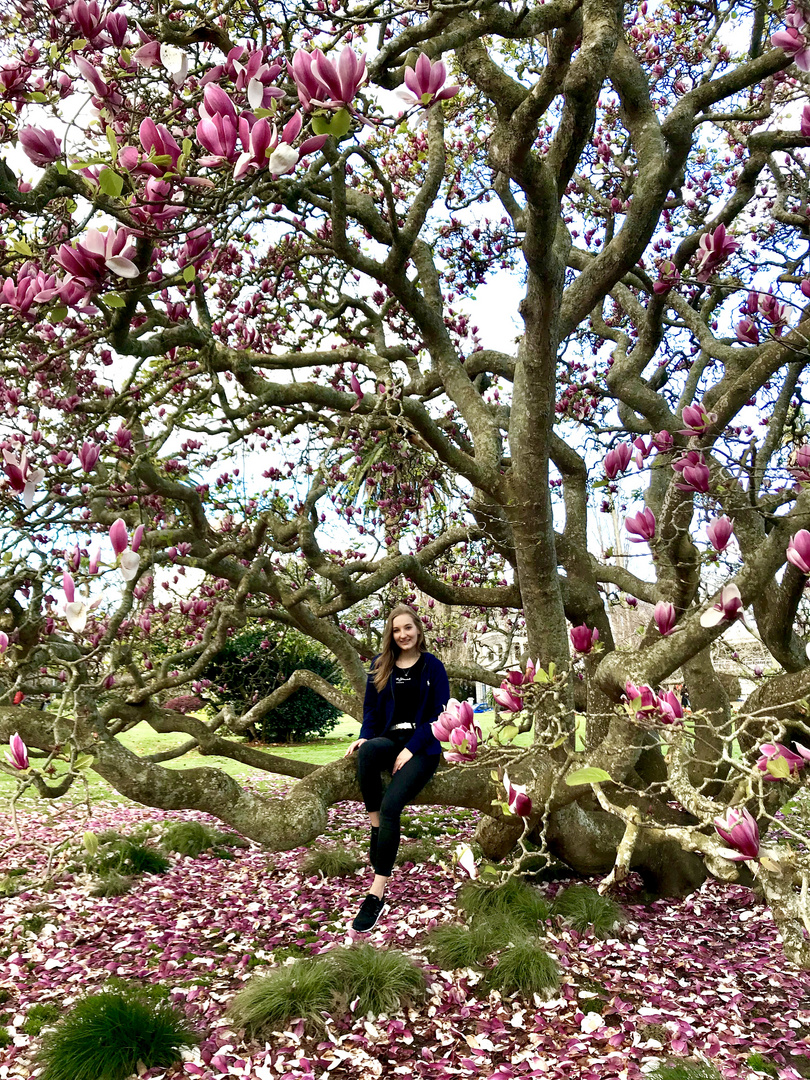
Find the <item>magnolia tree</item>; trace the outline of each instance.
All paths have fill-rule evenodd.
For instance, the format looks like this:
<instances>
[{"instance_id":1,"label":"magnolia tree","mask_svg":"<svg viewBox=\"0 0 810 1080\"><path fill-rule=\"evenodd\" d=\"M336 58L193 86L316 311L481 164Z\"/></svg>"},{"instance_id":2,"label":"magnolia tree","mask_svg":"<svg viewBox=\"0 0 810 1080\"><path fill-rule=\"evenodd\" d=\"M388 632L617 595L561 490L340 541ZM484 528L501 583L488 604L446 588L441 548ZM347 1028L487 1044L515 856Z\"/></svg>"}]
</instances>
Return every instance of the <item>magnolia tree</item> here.
<instances>
[{"instance_id":1,"label":"magnolia tree","mask_svg":"<svg viewBox=\"0 0 810 1080\"><path fill-rule=\"evenodd\" d=\"M526 634L525 662L509 673L457 662L450 675L498 685L498 729L488 748L465 707L450 702L438 728L451 756L421 798L483 811L478 838L487 857L559 858L581 873L607 873L606 887L636 869L661 896L686 891L707 875L758 882L772 906L789 956L810 965L807 850L788 824L764 834L809 771L807 622L802 600L810 569L810 458L804 401L809 321L810 8L752 5L556 0L534 6L479 0L426 4L312 2L291 16L283 4L164 6L140 2L3 0L0 321L2 336L2 739L9 743L8 770L47 797L64 792L88 765L130 798L161 808L203 808L273 848L296 845L322 832L331 803L358 795L350 760L319 769L259 751L231 738L304 684L357 717L388 598L416 601L439 650L489 625ZM211 658L240 627L272 624L308 635L341 663L343 690L302 671L239 717L227 709L206 722L189 711ZM168 752L138 758L117 737L142 719L198 748L301 779L284 799L266 800L213 768L163 769ZM759 635L770 668L749 698L733 710L710 647L741 617ZM471 297L496 275L510 283L519 330L484 348L472 320ZM615 648L608 608L644 600L655 613L633 648ZM620 521L637 557L595 543L601 513ZM691 717L665 687L676 672L691 692ZM435 610L451 610L454 628L430 624Z\"/></svg>"}]
</instances>

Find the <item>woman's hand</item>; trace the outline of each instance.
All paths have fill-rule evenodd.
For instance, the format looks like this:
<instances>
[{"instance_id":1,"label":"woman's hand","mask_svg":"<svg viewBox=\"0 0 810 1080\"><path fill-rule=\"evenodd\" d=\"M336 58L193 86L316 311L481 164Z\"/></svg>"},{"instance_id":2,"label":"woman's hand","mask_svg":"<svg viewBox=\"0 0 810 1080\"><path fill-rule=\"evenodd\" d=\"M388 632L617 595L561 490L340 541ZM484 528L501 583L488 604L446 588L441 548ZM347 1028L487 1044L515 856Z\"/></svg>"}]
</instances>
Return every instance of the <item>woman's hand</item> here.
<instances>
[{"instance_id":1,"label":"woman's hand","mask_svg":"<svg viewBox=\"0 0 810 1080\"><path fill-rule=\"evenodd\" d=\"M392 775L394 774L410 760L414 756L413 753L406 748L404 748L399 754L395 760L392 770Z\"/></svg>"},{"instance_id":2,"label":"woman's hand","mask_svg":"<svg viewBox=\"0 0 810 1080\"><path fill-rule=\"evenodd\" d=\"M349 756L356 752L362 744L366 742L367 740L360 738L351 743L343 756Z\"/></svg>"}]
</instances>

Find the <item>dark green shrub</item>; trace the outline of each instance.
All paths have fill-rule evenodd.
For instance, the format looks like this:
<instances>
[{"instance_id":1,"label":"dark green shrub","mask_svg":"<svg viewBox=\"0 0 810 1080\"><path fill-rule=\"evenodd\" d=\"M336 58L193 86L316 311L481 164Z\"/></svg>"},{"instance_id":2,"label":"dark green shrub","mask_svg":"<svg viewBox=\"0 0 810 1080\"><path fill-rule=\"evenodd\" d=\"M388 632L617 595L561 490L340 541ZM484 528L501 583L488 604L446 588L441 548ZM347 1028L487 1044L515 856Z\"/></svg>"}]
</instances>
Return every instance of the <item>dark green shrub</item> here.
<instances>
[{"instance_id":1,"label":"dark green shrub","mask_svg":"<svg viewBox=\"0 0 810 1080\"><path fill-rule=\"evenodd\" d=\"M12 1041L11 1035L8 1029L4 1026L0 1025L0 1048L4 1048L10 1045Z\"/></svg>"},{"instance_id":2,"label":"dark green shrub","mask_svg":"<svg viewBox=\"0 0 810 1080\"><path fill-rule=\"evenodd\" d=\"M624 919L624 912L620 905L608 897L603 896L587 885L573 885L559 894L552 905L552 914L561 916L576 931L582 933L592 926L596 937L608 937Z\"/></svg>"},{"instance_id":3,"label":"dark green shrub","mask_svg":"<svg viewBox=\"0 0 810 1080\"><path fill-rule=\"evenodd\" d=\"M361 858L357 851L329 846L315 848L308 853L301 865L302 872L307 875L321 874L325 877L339 877L351 875L359 868L365 864L365 859Z\"/></svg>"},{"instance_id":4,"label":"dark green shrub","mask_svg":"<svg viewBox=\"0 0 810 1080\"><path fill-rule=\"evenodd\" d=\"M198 1037L180 1012L164 1001L158 1002L137 987L130 987L125 990L106 991L87 997L77 1003L57 1026L44 1034L38 1063L44 1067L39 1080L124 1080L137 1070L140 1062L148 1069L169 1066L180 1059L180 1049L198 1041Z\"/></svg>"},{"instance_id":5,"label":"dark green shrub","mask_svg":"<svg viewBox=\"0 0 810 1080\"><path fill-rule=\"evenodd\" d=\"M422 968L401 951L394 949L378 949L369 944L363 944L352 947L334 949L328 955L328 960L337 970L340 987L348 1001L357 1000L356 1011L358 1015L396 1012L406 1005L425 996L427 982L425 974Z\"/></svg>"},{"instance_id":6,"label":"dark green shrub","mask_svg":"<svg viewBox=\"0 0 810 1080\"><path fill-rule=\"evenodd\" d=\"M205 669L204 678L212 683L205 693L219 708L229 703L242 713L283 683L297 670L302 668L314 672L335 686L339 679L339 669L334 661L323 656L315 644L297 631L288 630L280 638L276 630L252 627L231 638ZM332 730L341 714L339 710L309 688L302 687L277 708L263 717L256 725L257 733L264 742L291 742L320 737Z\"/></svg>"},{"instance_id":7,"label":"dark green shrub","mask_svg":"<svg viewBox=\"0 0 810 1080\"><path fill-rule=\"evenodd\" d=\"M554 958L550 956L536 939L527 938L519 941L499 954L495 965L487 974L486 981L489 986L505 993L520 992L524 997L537 993L545 996L559 988L560 980L559 968Z\"/></svg>"},{"instance_id":8,"label":"dark green shrub","mask_svg":"<svg viewBox=\"0 0 810 1080\"><path fill-rule=\"evenodd\" d=\"M293 964L276 968L268 975L255 977L248 981L227 1008L237 1025L245 1027L249 1035L282 1030L293 1020L302 1019L310 1023L322 1023L322 1014L332 1007L338 982L337 972L334 965L319 958L308 960L296 960Z\"/></svg>"},{"instance_id":9,"label":"dark green shrub","mask_svg":"<svg viewBox=\"0 0 810 1080\"><path fill-rule=\"evenodd\" d=\"M470 882L466 883L459 892L457 904L468 917L487 919L507 915L530 931L536 932L550 915L552 908L539 891L518 878L508 878L504 883L494 886Z\"/></svg>"}]
</instances>

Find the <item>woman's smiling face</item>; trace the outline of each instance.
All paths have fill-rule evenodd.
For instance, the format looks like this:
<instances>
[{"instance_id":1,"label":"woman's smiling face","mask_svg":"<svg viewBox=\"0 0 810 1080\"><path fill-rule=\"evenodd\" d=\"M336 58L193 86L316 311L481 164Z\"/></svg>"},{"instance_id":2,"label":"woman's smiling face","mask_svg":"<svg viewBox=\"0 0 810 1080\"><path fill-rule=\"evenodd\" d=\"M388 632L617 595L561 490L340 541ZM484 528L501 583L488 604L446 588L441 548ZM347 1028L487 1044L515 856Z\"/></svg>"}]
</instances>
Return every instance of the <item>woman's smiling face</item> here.
<instances>
[{"instance_id":1,"label":"woman's smiling face","mask_svg":"<svg viewBox=\"0 0 810 1080\"><path fill-rule=\"evenodd\" d=\"M418 631L415 624L410 616L404 615L400 615L395 618L392 625L392 632L395 643L402 652L406 652L416 647L418 639Z\"/></svg>"}]
</instances>

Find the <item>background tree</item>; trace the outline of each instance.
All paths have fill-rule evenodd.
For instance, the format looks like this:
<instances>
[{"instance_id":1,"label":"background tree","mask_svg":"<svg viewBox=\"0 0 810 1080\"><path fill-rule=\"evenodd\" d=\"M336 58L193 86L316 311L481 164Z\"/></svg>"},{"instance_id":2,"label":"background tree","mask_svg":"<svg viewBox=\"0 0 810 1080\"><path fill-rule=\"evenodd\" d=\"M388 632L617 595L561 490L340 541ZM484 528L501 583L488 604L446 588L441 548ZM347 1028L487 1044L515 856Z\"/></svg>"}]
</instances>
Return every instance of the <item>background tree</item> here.
<instances>
[{"instance_id":1,"label":"background tree","mask_svg":"<svg viewBox=\"0 0 810 1080\"><path fill-rule=\"evenodd\" d=\"M576 0L517 6L484 0L432 5L304 5L293 18L272 2L188 11L135 2L102 10L94 0L3 3L9 54L2 64L2 402L4 410L3 573L6 697L0 735L71 755L68 785L80 753L123 794L158 807L202 807L274 847L296 844L324 827L328 804L356 794L350 762L315 771L221 738L218 729L245 730L305 682L356 716L379 623L378 597L429 596L472 620L522 620L538 682L513 674L502 698L532 737L528 751L505 746L437 777L423 798L482 809L484 850L504 854L521 829L494 806L493 763L527 786L534 839L580 871L640 869L650 887L667 894L691 888L707 871L728 879L740 873L713 822L741 849L773 905L790 956L807 963L807 862L783 846L754 860L751 822L766 824L802 778L809 670L801 605L810 565L810 454L804 441L809 278L805 8L671 2L655 6ZM154 703L199 688L206 666L232 633L255 621L297 629L334 655L353 694L300 672L240 716L226 709L210 725ZM187 732L196 744L302 779L285 801L269 803L212 770L169 771L134 757L115 736L144 717L159 730ZM746 610L778 672L734 714L708 647ZM466 300L499 270L521 280L518 347L481 348ZM631 510L624 527L648 547L636 570L594 547L590 513ZM637 649L615 649L607 609L624 594L656 606ZM588 695L584 748L577 750L569 624L575 626ZM689 687L695 719L684 725L672 701L651 691L679 669ZM503 675L466 666L450 674L497 684ZM158 659L150 642L166 633L173 649Z\"/></svg>"}]
</instances>

